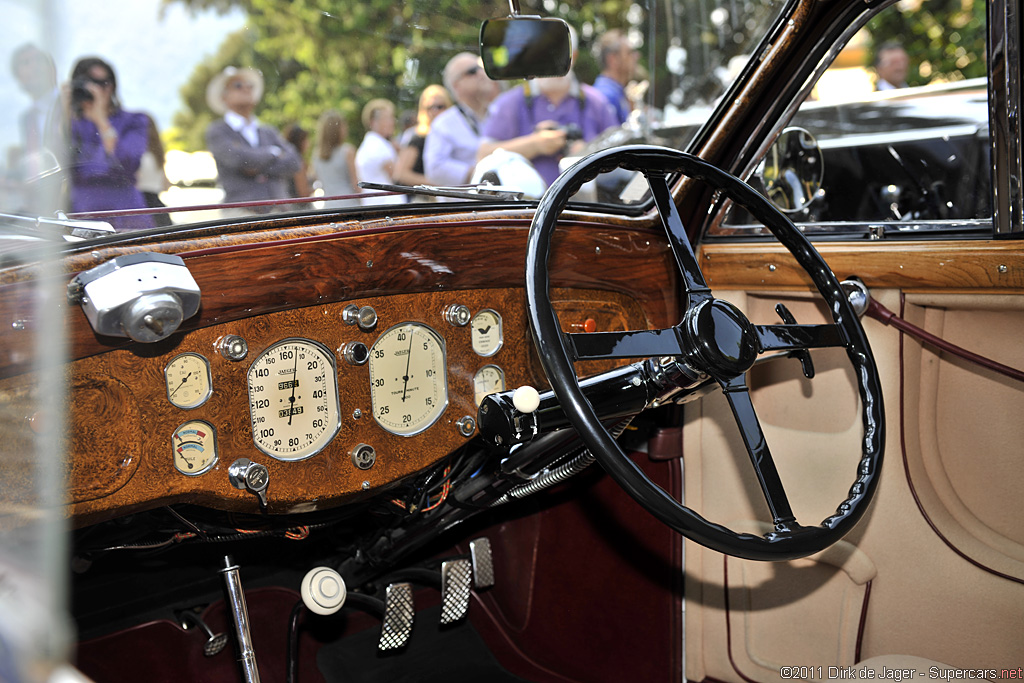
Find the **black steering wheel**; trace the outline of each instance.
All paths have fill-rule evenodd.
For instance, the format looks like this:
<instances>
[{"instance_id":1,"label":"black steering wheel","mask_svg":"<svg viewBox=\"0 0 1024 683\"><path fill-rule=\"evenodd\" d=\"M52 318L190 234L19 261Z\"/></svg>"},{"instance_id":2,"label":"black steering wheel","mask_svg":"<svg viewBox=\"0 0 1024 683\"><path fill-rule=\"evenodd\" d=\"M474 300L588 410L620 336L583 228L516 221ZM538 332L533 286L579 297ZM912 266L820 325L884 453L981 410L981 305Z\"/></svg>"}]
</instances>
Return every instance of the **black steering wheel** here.
<instances>
[{"instance_id":1,"label":"black steering wheel","mask_svg":"<svg viewBox=\"0 0 1024 683\"><path fill-rule=\"evenodd\" d=\"M806 556L828 547L848 533L864 513L877 486L884 446L884 418L879 376L864 332L841 286L823 259L793 223L746 183L692 155L666 148L636 145L609 149L590 156L571 167L550 186L541 200L530 228L526 259L526 282L529 320L542 365L564 412L594 456L619 485L649 512L683 536L722 553L753 560L785 560ZM734 531L704 518L659 488L628 458L604 426L581 390L572 362L586 359L669 357L717 381L728 400L773 519L775 530L762 536ZM665 330L564 334L550 300L549 253L556 222L569 199L586 182L600 174L620 167L642 173L647 179L685 288L686 310L680 323ZM843 346L855 371L861 400L864 434L855 482L835 513L816 526L802 526L796 520L745 385L745 374L761 353L783 351L807 356L807 349ZM702 181L725 194L765 225L802 265L827 303L835 324L797 325L780 304L784 325L754 325L734 305L714 297L701 272L670 193L667 176L677 172ZM812 374L808 359L804 374Z\"/></svg>"}]
</instances>

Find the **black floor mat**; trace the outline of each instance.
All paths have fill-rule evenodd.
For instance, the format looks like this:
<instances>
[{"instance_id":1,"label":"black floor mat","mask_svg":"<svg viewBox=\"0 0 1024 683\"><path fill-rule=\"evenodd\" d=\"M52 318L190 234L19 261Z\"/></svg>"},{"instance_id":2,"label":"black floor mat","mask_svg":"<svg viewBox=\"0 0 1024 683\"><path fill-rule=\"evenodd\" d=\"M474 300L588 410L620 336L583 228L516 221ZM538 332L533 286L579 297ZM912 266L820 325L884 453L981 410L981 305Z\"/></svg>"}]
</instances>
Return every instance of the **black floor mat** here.
<instances>
[{"instance_id":1,"label":"black floor mat","mask_svg":"<svg viewBox=\"0 0 1024 683\"><path fill-rule=\"evenodd\" d=\"M440 610L438 606L417 613L412 634L404 649L384 655L378 651L379 628L372 628L322 647L317 656L318 667L328 683L478 683L483 680L492 683L528 683L511 674L500 665L490 652L480 636L468 621L442 628L439 624Z\"/></svg>"}]
</instances>

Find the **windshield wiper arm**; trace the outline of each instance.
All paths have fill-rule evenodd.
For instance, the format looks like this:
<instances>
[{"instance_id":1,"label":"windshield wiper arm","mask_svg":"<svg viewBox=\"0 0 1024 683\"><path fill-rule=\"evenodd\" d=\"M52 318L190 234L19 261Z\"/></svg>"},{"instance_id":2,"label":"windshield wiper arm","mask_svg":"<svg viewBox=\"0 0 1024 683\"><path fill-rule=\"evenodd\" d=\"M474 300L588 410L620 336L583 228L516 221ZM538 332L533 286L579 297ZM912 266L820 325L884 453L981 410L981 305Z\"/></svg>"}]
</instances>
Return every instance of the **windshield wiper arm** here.
<instances>
[{"instance_id":1,"label":"windshield wiper arm","mask_svg":"<svg viewBox=\"0 0 1024 683\"><path fill-rule=\"evenodd\" d=\"M62 237L65 241L75 241L97 237L115 233L113 226L108 222L93 220L78 220L70 219L62 212L58 211L56 218L34 217L6 213L0 214L0 224L13 228L27 229L34 234Z\"/></svg>"},{"instance_id":2,"label":"windshield wiper arm","mask_svg":"<svg viewBox=\"0 0 1024 683\"><path fill-rule=\"evenodd\" d=\"M436 196L484 201L513 201L522 199L524 195L522 191L486 182L474 185L456 186L443 186L421 185L413 186L363 182L358 182L360 188L418 195Z\"/></svg>"}]
</instances>

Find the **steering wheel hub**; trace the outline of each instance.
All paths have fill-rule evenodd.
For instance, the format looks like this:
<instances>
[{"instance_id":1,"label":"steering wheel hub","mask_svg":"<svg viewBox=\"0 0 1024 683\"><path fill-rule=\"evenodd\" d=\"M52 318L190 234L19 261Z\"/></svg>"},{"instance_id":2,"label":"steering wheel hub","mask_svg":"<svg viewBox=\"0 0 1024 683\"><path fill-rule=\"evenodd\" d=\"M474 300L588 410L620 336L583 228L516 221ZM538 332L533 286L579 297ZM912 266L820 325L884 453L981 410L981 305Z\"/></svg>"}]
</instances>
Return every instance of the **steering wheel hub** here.
<instances>
[{"instance_id":1,"label":"steering wheel hub","mask_svg":"<svg viewBox=\"0 0 1024 683\"><path fill-rule=\"evenodd\" d=\"M689 348L693 349L695 365L715 378L731 378L743 374L752 366L758 355L759 347L754 327L742 312L732 304L718 299L706 299L686 312L683 327L683 334Z\"/></svg>"}]
</instances>

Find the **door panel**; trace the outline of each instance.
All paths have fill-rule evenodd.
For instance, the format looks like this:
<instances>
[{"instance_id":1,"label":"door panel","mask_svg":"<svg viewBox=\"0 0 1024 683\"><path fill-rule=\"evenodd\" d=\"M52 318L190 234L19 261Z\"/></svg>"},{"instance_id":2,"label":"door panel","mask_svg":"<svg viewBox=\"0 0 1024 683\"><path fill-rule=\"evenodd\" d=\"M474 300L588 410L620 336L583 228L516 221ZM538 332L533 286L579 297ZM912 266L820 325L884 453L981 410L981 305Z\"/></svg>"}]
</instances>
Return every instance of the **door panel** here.
<instances>
[{"instance_id":1,"label":"door panel","mask_svg":"<svg viewBox=\"0 0 1024 683\"><path fill-rule=\"evenodd\" d=\"M874 320L863 321L881 375L887 427L886 451L878 493L862 523L844 540L851 545L838 556L764 565L731 559L686 543L686 661L689 680L777 681L782 666L846 666L882 654L913 654L957 667L1016 668L1024 649L1019 627L1024 595L1019 494L1024 485L1021 452L1024 385L941 353ZM803 379L798 362L787 358L756 367L748 376L753 400L799 522L813 525L834 510L853 480L862 432L856 386L843 351L813 351L817 374L813 380ZM960 287L950 288L950 269L924 267L933 259L949 263L954 244L947 243L933 251L921 246L831 245L822 250L837 274L856 273L864 278L876 300L931 333L1010 366L1024 368L1024 291L1009 282L997 287L987 273L957 264ZM724 400L716 393L686 407L684 482L687 503L705 516L736 529L755 530L770 519ZM788 269L787 258L773 247L734 245L706 248L700 257L716 295L738 304L756 324L775 322L774 303L783 301L801 323L823 322L825 312L805 294L802 276ZM976 255L1012 247L973 244L966 249ZM878 260L864 259L864 247L884 255Z\"/></svg>"}]
</instances>

